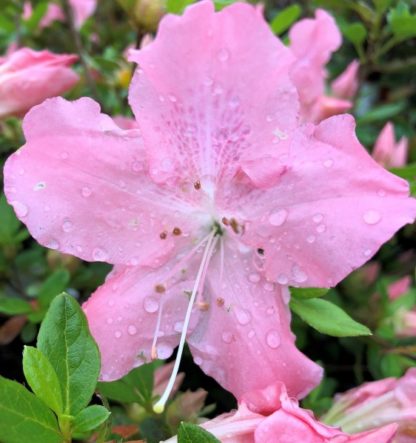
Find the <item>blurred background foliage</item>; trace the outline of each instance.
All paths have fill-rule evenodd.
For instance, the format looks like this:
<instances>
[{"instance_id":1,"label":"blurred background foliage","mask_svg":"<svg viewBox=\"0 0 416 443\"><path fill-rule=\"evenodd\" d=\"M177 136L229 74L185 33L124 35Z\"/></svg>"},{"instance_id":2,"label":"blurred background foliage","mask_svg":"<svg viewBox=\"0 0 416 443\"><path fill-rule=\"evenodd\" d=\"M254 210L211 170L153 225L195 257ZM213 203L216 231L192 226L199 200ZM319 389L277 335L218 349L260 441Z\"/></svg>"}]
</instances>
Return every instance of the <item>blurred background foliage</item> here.
<instances>
[{"instance_id":1,"label":"blurred background foliage","mask_svg":"<svg viewBox=\"0 0 416 443\"><path fill-rule=\"evenodd\" d=\"M329 81L340 74L354 58L360 61L360 89L352 112L357 120L357 136L370 152L381 129L388 120L393 121L397 137L406 136L409 140L408 165L393 171L411 181L414 191L416 167L416 2L399 0L350 0L264 1L264 12L274 33L288 43L288 29L297 19L313 15L315 8L325 8L335 17L343 35L344 42L327 67ZM407 226L383 247L372 261L363 268L356 271L327 295L327 299L343 307L351 316L369 327L373 332L373 336L358 338L336 338L317 333L294 315L293 324L299 348L325 368L326 377L321 385L303 401L303 405L321 414L330 406L332 395L368 380L402 375L407 368L416 365L416 341L414 337L400 337L397 333L402 313L416 309L416 291L414 283L416 232L415 226ZM103 111L111 115L131 115L127 102L128 87L134 68L125 58L126 48L139 46L144 36L154 33L160 19L166 12L181 13L191 0L99 0L95 14L87 20L78 32L66 22L57 21L45 28L38 27L49 3L44 0L32 0L33 14L29 19L22 19L23 3L17 0L1 0L0 17L0 56L12 45L24 46L61 53L77 53L79 58L76 68L82 79L66 96L71 99L87 95L101 102ZM23 382L21 358L23 345L34 343L39 326L55 296L65 291L80 302L84 301L104 279L110 268L103 263L88 263L39 246L29 235L1 194L0 209L0 375ZM117 441L142 436L152 443L175 432L180 420L196 421L200 415L214 416L235 406L234 399L200 371L187 353L181 366L186 375L181 388L181 392L203 388L207 393L191 400L182 394L176 396L163 423L151 411L154 364L138 369L114 386L101 386L101 398L112 407L113 436ZM8 155L24 143L20 118L9 118L0 122L0 167ZM407 293L392 303L389 297L390 285L402 277L408 277ZM218 0L215 5L220 8L233 2L228 0Z\"/></svg>"}]
</instances>

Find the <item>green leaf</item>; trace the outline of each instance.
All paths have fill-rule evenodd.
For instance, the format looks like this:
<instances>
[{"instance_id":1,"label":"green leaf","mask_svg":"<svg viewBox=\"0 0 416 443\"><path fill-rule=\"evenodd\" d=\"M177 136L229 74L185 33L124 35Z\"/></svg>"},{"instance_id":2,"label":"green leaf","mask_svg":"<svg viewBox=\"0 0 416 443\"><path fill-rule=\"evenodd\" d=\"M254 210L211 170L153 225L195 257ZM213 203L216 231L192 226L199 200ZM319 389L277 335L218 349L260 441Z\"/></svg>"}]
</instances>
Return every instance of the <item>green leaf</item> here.
<instances>
[{"instance_id":1,"label":"green leaf","mask_svg":"<svg viewBox=\"0 0 416 443\"><path fill-rule=\"evenodd\" d=\"M2 194L0 198L0 244L6 245L15 243L16 238L22 225L16 216L13 209L7 202L4 194ZM26 231L22 231L22 233Z\"/></svg>"},{"instance_id":2,"label":"green leaf","mask_svg":"<svg viewBox=\"0 0 416 443\"><path fill-rule=\"evenodd\" d=\"M305 299L316 298L324 296L329 290L328 288L300 288L290 287L290 292L292 296L301 299Z\"/></svg>"},{"instance_id":3,"label":"green leaf","mask_svg":"<svg viewBox=\"0 0 416 443\"><path fill-rule=\"evenodd\" d=\"M32 312L32 307L27 301L13 297L8 297L0 296L0 312L4 314L11 315L18 315L27 314Z\"/></svg>"},{"instance_id":4,"label":"green leaf","mask_svg":"<svg viewBox=\"0 0 416 443\"><path fill-rule=\"evenodd\" d=\"M37 29L40 22L46 13L48 7L48 3L46 0L45 2L41 2L37 4L32 13L30 17L26 22L26 26L28 29L28 31L33 32Z\"/></svg>"},{"instance_id":5,"label":"green leaf","mask_svg":"<svg viewBox=\"0 0 416 443\"><path fill-rule=\"evenodd\" d=\"M63 410L63 403L60 385L57 374L47 358L43 355L41 351L33 347L25 346L23 354L23 370L27 381L32 390L35 394L41 400L58 415L62 414Z\"/></svg>"},{"instance_id":6,"label":"green leaf","mask_svg":"<svg viewBox=\"0 0 416 443\"><path fill-rule=\"evenodd\" d=\"M402 40L416 36L416 15L410 13L409 7L407 3L403 2L399 2L397 6L389 12L388 17L388 22L393 33L399 40Z\"/></svg>"},{"instance_id":7,"label":"green leaf","mask_svg":"<svg viewBox=\"0 0 416 443\"><path fill-rule=\"evenodd\" d=\"M373 0L374 6L375 4L376 9L379 14L383 14L390 6L392 2L392 0Z\"/></svg>"},{"instance_id":8,"label":"green leaf","mask_svg":"<svg viewBox=\"0 0 416 443\"><path fill-rule=\"evenodd\" d=\"M345 37L352 43L357 46L361 46L365 40L367 36L367 31L364 25L360 22L355 22L353 23L347 23L341 24L341 30Z\"/></svg>"},{"instance_id":9,"label":"green leaf","mask_svg":"<svg viewBox=\"0 0 416 443\"><path fill-rule=\"evenodd\" d=\"M75 418L73 422L73 432L76 434L81 434L89 432L94 430L107 420L111 412L104 407L99 405L92 405L82 410Z\"/></svg>"},{"instance_id":10,"label":"green leaf","mask_svg":"<svg viewBox=\"0 0 416 443\"><path fill-rule=\"evenodd\" d=\"M315 329L322 333L338 337L346 337L367 335L371 335L371 331L365 326L355 321L344 311L336 305L326 300L317 298L309 299L302 299L292 298L290 304L291 309L308 324Z\"/></svg>"},{"instance_id":11,"label":"green leaf","mask_svg":"<svg viewBox=\"0 0 416 443\"><path fill-rule=\"evenodd\" d=\"M146 406L153 401L153 393L154 372L157 367L161 365L161 361L156 361L146 364L132 370L131 372L121 379L113 382L100 382L98 386L100 393L109 399L117 401L121 403L132 403L136 402L144 406Z\"/></svg>"},{"instance_id":12,"label":"green leaf","mask_svg":"<svg viewBox=\"0 0 416 443\"><path fill-rule=\"evenodd\" d=\"M406 102L402 101L401 102L391 103L379 106L372 109L372 110L361 116L357 119L357 123L360 125L364 123L367 123L379 121L385 121L390 119L396 115L402 112L406 107Z\"/></svg>"},{"instance_id":13,"label":"green leaf","mask_svg":"<svg viewBox=\"0 0 416 443\"><path fill-rule=\"evenodd\" d=\"M61 294L54 299L41 326L38 337L37 347L49 360L56 372L60 381L65 414L75 416L88 405L96 386L100 368L100 360L98 348L89 331L85 316L76 300L67 294Z\"/></svg>"},{"instance_id":14,"label":"green leaf","mask_svg":"<svg viewBox=\"0 0 416 443\"><path fill-rule=\"evenodd\" d=\"M68 270L64 269L58 269L49 276L41 286L38 290L38 294L37 297L39 302L42 307L48 307L53 298L64 291L67 287L69 283L70 278L70 274Z\"/></svg>"},{"instance_id":15,"label":"green leaf","mask_svg":"<svg viewBox=\"0 0 416 443\"><path fill-rule=\"evenodd\" d=\"M196 443L194 442L203 443L220 443L220 440L204 429L196 425L189 423L182 422L179 427L178 432L178 443Z\"/></svg>"},{"instance_id":16,"label":"green leaf","mask_svg":"<svg viewBox=\"0 0 416 443\"><path fill-rule=\"evenodd\" d=\"M300 16L302 11L300 6L297 3L292 5L285 8L276 15L270 24L271 29L276 35L280 35L286 31Z\"/></svg>"},{"instance_id":17,"label":"green leaf","mask_svg":"<svg viewBox=\"0 0 416 443\"><path fill-rule=\"evenodd\" d=\"M63 438L59 430L56 418L53 413L49 410L45 404L21 385L13 381L0 377L0 441L3 443L20 443L24 442L37 443L63 443Z\"/></svg>"},{"instance_id":18,"label":"green leaf","mask_svg":"<svg viewBox=\"0 0 416 443\"><path fill-rule=\"evenodd\" d=\"M195 2L197 0L167 0L167 6L166 4L167 12L175 14L182 14L182 13L187 6Z\"/></svg>"}]
</instances>

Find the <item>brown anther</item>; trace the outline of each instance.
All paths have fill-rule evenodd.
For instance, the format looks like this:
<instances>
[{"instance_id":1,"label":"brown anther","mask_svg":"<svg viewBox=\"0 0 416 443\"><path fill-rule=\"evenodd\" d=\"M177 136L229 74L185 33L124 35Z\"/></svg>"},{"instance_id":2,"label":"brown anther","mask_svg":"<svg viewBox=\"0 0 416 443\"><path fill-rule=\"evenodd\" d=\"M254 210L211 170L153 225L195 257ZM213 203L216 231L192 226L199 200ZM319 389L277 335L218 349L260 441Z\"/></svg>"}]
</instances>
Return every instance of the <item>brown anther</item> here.
<instances>
[{"instance_id":1,"label":"brown anther","mask_svg":"<svg viewBox=\"0 0 416 443\"><path fill-rule=\"evenodd\" d=\"M234 233L238 234L239 232L239 225L237 221L233 218L230 221L230 225Z\"/></svg>"},{"instance_id":2,"label":"brown anther","mask_svg":"<svg viewBox=\"0 0 416 443\"><path fill-rule=\"evenodd\" d=\"M182 232L180 228L176 227L175 227L172 232L174 234L172 235L178 236L182 234Z\"/></svg>"},{"instance_id":3,"label":"brown anther","mask_svg":"<svg viewBox=\"0 0 416 443\"><path fill-rule=\"evenodd\" d=\"M219 307L222 307L223 306L225 302L223 298L220 297L216 299L216 302Z\"/></svg>"},{"instance_id":4,"label":"brown anther","mask_svg":"<svg viewBox=\"0 0 416 443\"><path fill-rule=\"evenodd\" d=\"M198 302L197 305L198 309L200 309L202 311L206 311L208 310L210 305L208 304L210 303L204 302Z\"/></svg>"},{"instance_id":5,"label":"brown anther","mask_svg":"<svg viewBox=\"0 0 416 443\"><path fill-rule=\"evenodd\" d=\"M167 238L167 233L168 232L164 231L160 233L160 238L163 240Z\"/></svg>"},{"instance_id":6,"label":"brown anther","mask_svg":"<svg viewBox=\"0 0 416 443\"><path fill-rule=\"evenodd\" d=\"M225 217L222 218L222 223L226 226L230 225L229 224L229 220Z\"/></svg>"},{"instance_id":7,"label":"brown anther","mask_svg":"<svg viewBox=\"0 0 416 443\"><path fill-rule=\"evenodd\" d=\"M161 284L157 284L154 289L158 293L164 293L166 290L165 286Z\"/></svg>"},{"instance_id":8,"label":"brown anther","mask_svg":"<svg viewBox=\"0 0 416 443\"><path fill-rule=\"evenodd\" d=\"M194 181L194 187L196 190L200 190L201 188L201 183L198 179L195 183Z\"/></svg>"}]
</instances>

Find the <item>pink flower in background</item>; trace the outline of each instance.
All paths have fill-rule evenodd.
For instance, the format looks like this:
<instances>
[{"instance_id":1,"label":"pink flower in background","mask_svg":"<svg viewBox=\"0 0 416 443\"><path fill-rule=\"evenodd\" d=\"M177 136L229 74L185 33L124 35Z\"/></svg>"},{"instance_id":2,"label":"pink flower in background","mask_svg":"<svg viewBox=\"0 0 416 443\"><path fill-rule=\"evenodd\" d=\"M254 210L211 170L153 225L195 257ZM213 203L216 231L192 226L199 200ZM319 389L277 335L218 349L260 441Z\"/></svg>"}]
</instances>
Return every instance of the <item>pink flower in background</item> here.
<instances>
[{"instance_id":1,"label":"pink flower in background","mask_svg":"<svg viewBox=\"0 0 416 443\"><path fill-rule=\"evenodd\" d=\"M77 60L77 55L55 54L48 51L35 51L28 48L23 48L13 52L0 62L0 118L12 115L22 115L33 106L40 103L47 98L61 94L72 88L77 82L80 77L71 69L71 65Z\"/></svg>"},{"instance_id":2,"label":"pink flower in background","mask_svg":"<svg viewBox=\"0 0 416 443\"><path fill-rule=\"evenodd\" d=\"M334 95L339 98L346 99L350 99L354 98L358 90L359 86L358 73L359 67L359 63L357 60L353 60L341 74L331 84L331 89Z\"/></svg>"},{"instance_id":3,"label":"pink flower in background","mask_svg":"<svg viewBox=\"0 0 416 443\"><path fill-rule=\"evenodd\" d=\"M71 5L74 16L75 26L80 29L84 22L95 12L96 6L96 0L69 0L69 4ZM38 25L42 28L50 26L54 21L65 21L65 15L60 5L50 1L45 14ZM31 3L26 1L23 7L23 17L26 21L32 16L33 10Z\"/></svg>"},{"instance_id":4,"label":"pink flower in background","mask_svg":"<svg viewBox=\"0 0 416 443\"><path fill-rule=\"evenodd\" d=\"M396 144L393 124L389 121L383 128L377 139L372 153L373 157L378 163L387 168L402 167L406 165L407 154L408 150L408 141L406 137L402 137Z\"/></svg>"},{"instance_id":5,"label":"pink flower in background","mask_svg":"<svg viewBox=\"0 0 416 443\"><path fill-rule=\"evenodd\" d=\"M354 435L349 435L336 428L328 426L316 420L310 411L300 408L297 401L289 397L284 386L278 382L264 390L252 392L242 398L237 411L224 414L200 425L224 443L288 443L292 442L321 443L390 443L395 434L397 426L391 424L374 430ZM166 441L172 443L177 441L176 436Z\"/></svg>"},{"instance_id":6,"label":"pink flower in background","mask_svg":"<svg viewBox=\"0 0 416 443\"><path fill-rule=\"evenodd\" d=\"M327 423L341 427L344 431L352 434L394 423L399 425L397 437L394 439L394 443L407 443L416 442L416 368L410 368L403 377L397 379L392 377L373 382L369 382L337 396L335 402L330 410L322 419Z\"/></svg>"},{"instance_id":7,"label":"pink flower in background","mask_svg":"<svg viewBox=\"0 0 416 443\"><path fill-rule=\"evenodd\" d=\"M405 276L400 279L390 284L387 289L388 295L391 300L394 300L400 297L408 292L410 288L411 284L411 277L409 276Z\"/></svg>"},{"instance_id":8,"label":"pink flower in background","mask_svg":"<svg viewBox=\"0 0 416 443\"><path fill-rule=\"evenodd\" d=\"M357 61L353 61L346 69L331 85L333 95L326 95L325 90L325 80L327 76L325 67L331 56L341 45L341 35L333 18L325 11L318 9L314 19L303 19L296 23L289 32L290 42L290 47L295 57L291 73L294 83L298 89L301 106L301 115L304 121L318 122L331 116L347 112L352 106L350 99L354 98L358 88L358 71L359 65Z\"/></svg>"},{"instance_id":9,"label":"pink flower in background","mask_svg":"<svg viewBox=\"0 0 416 443\"><path fill-rule=\"evenodd\" d=\"M92 261L104 261L115 265L115 270L84 306L92 332L100 347L102 359L102 379L112 380L154 357L168 358L179 343L178 358L167 389L156 408L161 411L177 372L185 338L197 364L240 399L245 392L265 387L279 379L285 383L291 397L302 397L320 381L321 369L296 350L290 326L289 293L286 285L327 287L335 285L353 269L363 264L403 225L412 221L416 213L416 202L408 197L408 184L375 163L355 137L352 116L337 116L316 125L299 123L297 92L290 79L294 55L271 32L254 7L239 2L215 14L212 2L204 0L187 9L183 17L168 15L162 20L156 40L132 56L139 66L130 88L129 99L140 129L123 131L92 100L84 98L72 103L59 99L49 100L32 110L23 122L27 144L7 161L5 169L5 191L18 216L42 245Z\"/></svg>"}]
</instances>

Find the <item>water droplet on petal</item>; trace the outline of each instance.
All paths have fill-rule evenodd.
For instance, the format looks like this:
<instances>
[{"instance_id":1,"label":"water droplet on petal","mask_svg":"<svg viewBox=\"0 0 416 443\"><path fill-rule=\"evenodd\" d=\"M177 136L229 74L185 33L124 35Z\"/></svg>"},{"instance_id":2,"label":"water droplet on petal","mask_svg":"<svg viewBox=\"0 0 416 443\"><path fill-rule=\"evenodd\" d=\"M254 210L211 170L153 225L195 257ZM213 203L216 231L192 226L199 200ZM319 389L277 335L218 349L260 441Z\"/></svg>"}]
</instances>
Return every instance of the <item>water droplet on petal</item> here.
<instances>
[{"instance_id":1,"label":"water droplet on petal","mask_svg":"<svg viewBox=\"0 0 416 443\"><path fill-rule=\"evenodd\" d=\"M53 250L59 249L60 245L60 244L57 240L53 239L51 239L46 243L46 247L50 249L55 249Z\"/></svg>"},{"instance_id":2,"label":"water droplet on petal","mask_svg":"<svg viewBox=\"0 0 416 443\"><path fill-rule=\"evenodd\" d=\"M261 277L259 274L255 273L251 273L248 277L249 281L253 283L258 283L260 281Z\"/></svg>"},{"instance_id":3,"label":"water droplet on petal","mask_svg":"<svg viewBox=\"0 0 416 443\"><path fill-rule=\"evenodd\" d=\"M120 338L122 336L122 332L118 330L117 330L114 335L116 338Z\"/></svg>"},{"instance_id":4,"label":"water droplet on petal","mask_svg":"<svg viewBox=\"0 0 416 443\"><path fill-rule=\"evenodd\" d=\"M183 323L181 320L180 322L176 322L174 325L174 330L179 333L181 333L183 329Z\"/></svg>"},{"instance_id":5,"label":"water droplet on petal","mask_svg":"<svg viewBox=\"0 0 416 443\"><path fill-rule=\"evenodd\" d=\"M292 274L295 281L299 283L305 282L308 278L307 274L297 265L293 265L292 270Z\"/></svg>"},{"instance_id":6,"label":"water droplet on petal","mask_svg":"<svg viewBox=\"0 0 416 443\"><path fill-rule=\"evenodd\" d=\"M384 197L386 196L386 191L384 189L379 189L381 190L378 190L377 194L379 195L377 196Z\"/></svg>"},{"instance_id":7,"label":"water droplet on petal","mask_svg":"<svg viewBox=\"0 0 416 443\"><path fill-rule=\"evenodd\" d=\"M274 290L274 284L270 282L266 282L263 287L266 291L270 292Z\"/></svg>"},{"instance_id":8,"label":"water droplet on petal","mask_svg":"<svg viewBox=\"0 0 416 443\"><path fill-rule=\"evenodd\" d=\"M332 159L328 159L323 162L324 167L329 168L331 168L333 165L333 161Z\"/></svg>"},{"instance_id":9,"label":"water droplet on petal","mask_svg":"<svg viewBox=\"0 0 416 443\"><path fill-rule=\"evenodd\" d=\"M321 224L317 226L316 230L318 233L322 233L325 232L326 228L326 225L325 224Z\"/></svg>"},{"instance_id":10,"label":"water droplet on petal","mask_svg":"<svg viewBox=\"0 0 416 443\"><path fill-rule=\"evenodd\" d=\"M369 249L365 249L367 250L364 250L363 255L366 257L370 257L372 253L373 252Z\"/></svg>"},{"instance_id":11,"label":"water droplet on petal","mask_svg":"<svg viewBox=\"0 0 416 443\"><path fill-rule=\"evenodd\" d=\"M148 297L145 297L143 304L145 311L149 313L153 313L157 311L159 308L159 303L156 298L155 298L151 296L146 296Z\"/></svg>"},{"instance_id":12,"label":"water droplet on petal","mask_svg":"<svg viewBox=\"0 0 416 443\"><path fill-rule=\"evenodd\" d=\"M13 207L18 217L23 217L27 216L29 211L27 206L24 204L18 201L14 201L10 203Z\"/></svg>"},{"instance_id":13,"label":"water droplet on petal","mask_svg":"<svg viewBox=\"0 0 416 443\"><path fill-rule=\"evenodd\" d=\"M93 260L98 261L105 261L108 257L108 253L106 250L99 248L95 248L92 253Z\"/></svg>"},{"instance_id":14,"label":"water droplet on petal","mask_svg":"<svg viewBox=\"0 0 416 443\"><path fill-rule=\"evenodd\" d=\"M62 152L60 155L60 158L64 160L68 158L69 156L70 155L66 152Z\"/></svg>"},{"instance_id":15,"label":"water droplet on petal","mask_svg":"<svg viewBox=\"0 0 416 443\"><path fill-rule=\"evenodd\" d=\"M273 349L275 349L279 347L280 343L280 336L277 330L272 330L268 332L266 336L266 342L269 347Z\"/></svg>"},{"instance_id":16,"label":"water droplet on petal","mask_svg":"<svg viewBox=\"0 0 416 443\"><path fill-rule=\"evenodd\" d=\"M168 96L169 100L173 103L177 102L177 99L175 95L171 94L169 95Z\"/></svg>"},{"instance_id":17,"label":"water droplet on petal","mask_svg":"<svg viewBox=\"0 0 416 443\"><path fill-rule=\"evenodd\" d=\"M113 320L110 316L106 321L108 325L111 325L113 322Z\"/></svg>"},{"instance_id":18,"label":"water droplet on petal","mask_svg":"<svg viewBox=\"0 0 416 443\"><path fill-rule=\"evenodd\" d=\"M230 53L227 48L223 48L219 50L217 54L218 58L221 62L225 62L229 59L230 55Z\"/></svg>"},{"instance_id":19,"label":"water droplet on petal","mask_svg":"<svg viewBox=\"0 0 416 443\"><path fill-rule=\"evenodd\" d=\"M137 333L137 328L133 325L129 325L127 330L129 335L133 336L134 335Z\"/></svg>"},{"instance_id":20,"label":"water droplet on petal","mask_svg":"<svg viewBox=\"0 0 416 443\"><path fill-rule=\"evenodd\" d=\"M86 186L81 189L81 195L86 198L88 198L92 193L91 189L88 187Z\"/></svg>"},{"instance_id":21,"label":"water droplet on petal","mask_svg":"<svg viewBox=\"0 0 416 443\"><path fill-rule=\"evenodd\" d=\"M38 182L33 188L34 191L38 191L43 190L46 188L46 183L42 181L43 182Z\"/></svg>"},{"instance_id":22,"label":"water droplet on petal","mask_svg":"<svg viewBox=\"0 0 416 443\"><path fill-rule=\"evenodd\" d=\"M240 100L239 97L235 96L234 96L229 100L229 104L230 108L234 109L238 108L240 104Z\"/></svg>"},{"instance_id":23,"label":"water droplet on petal","mask_svg":"<svg viewBox=\"0 0 416 443\"><path fill-rule=\"evenodd\" d=\"M323 219L323 215L319 213L317 214L315 214L312 218L315 223L320 223Z\"/></svg>"},{"instance_id":24,"label":"water droplet on petal","mask_svg":"<svg viewBox=\"0 0 416 443\"><path fill-rule=\"evenodd\" d=\"M286 221L288 213L285 209L281 209L276 212L272 213L269 217L269 221L271 225L276 226L281 226Z\"/></svg>"},{"instance_id":25,"label":"water droplet on petal","mask_svg":"<svg viewBox=\"0 0 416 443\"><path fill-rule=\"evenodd\" d=\"M275 311L274 306L273 308L272 306L268 308L266 312L269 316L270 315L274 314Z\"/></svg>"},{"instance_id":26,"label":"water droplet on petal","mask_svg":"<svg viewBox=\"0 0 416 443\"><path fill-rule=\"evenodd\" d=\"M226 331L222 333L222 339L224 342L228 344L232 342L233 338L233 334L231 332L227 331Z\"/></svg>"},{"instance_id":27,"label":"water droplet on petal","mask_svg":"<svg viewBox=\"0 0 416 443\"><path fill-rule=\"evenodd\" d=\"M235 308L235 310L234 311L237 318L237 321L242 325L247 325L251 320L251 315L247 310L240 308Z\"/></svg>"},{"instance_id":28,"label":"water droplet on petal","mask_svg":"<svg viewBox=\"0 0 416 443\"><path fill-rule=\"evenodd\" d=\"M199 366L200 365L201 365L203 361L202 358L198 357L195 357L194 359L194 363Z\"/></svg>"},{"instance_id":29,"label":"water droplet on petal","mask_svg":"<svg viewBox=\"0 0 416 443\"><path fill-rule=\"evenodd\" d=\"M248 335L247 333L248 338L253 338L255 336L255 332L252 328L248 333Z\"/></svg>"},{"instance_id":30,"label":"water droplet on petal","mask_svg":"<svg viewBox=\"0 0 416 443\"><path fill-rule=\"evenodd\" d=\"M207 86L209 86L213 85L214 82L212 78L211 77L207 77L203 80L203 84Z\"/></svg>"},{"instance_id":31,"label":"water droplet on petal","mask_svg":"<svg viewBox=\"0 0 416 443\"><path fill-rule=\"evenodd\" d=\"M307 242L311 244L315 242L316 238L314 235L309 235L306 239Z\"/></svg>"},{"instance_id":32,"label":"water droplet on petal","mask_svg":"<svg viewBox=\"0 0 416 443\"><path fill-rule=\"evenodd\" d=\"M73 230L73 224L69 219L65 219L62 225L62 230L65 232L69 232Z\"/></svg>"},{"instance_id":33,"label":"water droplet on petal","mask_svg":"<svg viewBox=\"0 0 416 443\"><path fill-rule=\"evenodd\" d=\"M284 274L280 274L277 278L277 282L282 285L286 285L287 284L289 280L287 276Z\"/></svg>"},{"instance_id":34,"label":"water droplet on petal","mask_svg":"<svg viewBox=\"0 0 416 443\"><path fill-rule=\"evenodd\" d=\"M157 354L159 359L165 359L169 357L172 353L173 351L172 347L167 344L162 343L157 346Z\"/></svg>"},{"instance_id":35,"label":"water droplet on petal","mask_svg":"<svg viewBox=\"0 0 416 443\"><path fill-rule=\"evenodd\" d=\"M369 210L365 212L363 216L364 222L370 225L372 225L376 224L381 220L381 216L380 213L374 210Z\"/></svg>"}]
</instances>

